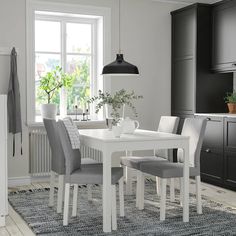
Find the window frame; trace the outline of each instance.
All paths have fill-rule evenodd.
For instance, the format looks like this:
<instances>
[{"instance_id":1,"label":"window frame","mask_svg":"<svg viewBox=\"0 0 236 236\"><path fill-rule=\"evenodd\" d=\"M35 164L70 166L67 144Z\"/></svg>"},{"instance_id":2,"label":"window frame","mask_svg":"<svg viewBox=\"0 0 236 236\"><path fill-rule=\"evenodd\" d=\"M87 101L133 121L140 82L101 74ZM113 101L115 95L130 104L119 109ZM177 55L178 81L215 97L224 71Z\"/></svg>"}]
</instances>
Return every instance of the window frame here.
<instances>
[{"instance_id":1,"label":"window frame","mask_svg":"<svg viewBox=\"0 0 236 236\"><path fill-rule=\"evenodd\" d=\"M94 53L96 58L93 64L93 69L90 70L97 74L96 75L97 79L92 82L97 84L92 86L91 95L95 95L99 88L105 91L111 91L111 81L109 77L104 78L100 75L101 73L101 69L103 65L111 60L111 9L107 7L95 7L76 4L64 3L47 2L43 2L35 0L27 0L26 5L26 31L27 59L27 124L39 123L35 121L35 68L35 59L34 61L35 53L35 47L34 49L35 37L34 39L35 31L34 26L36 18L39 19L39 17L36 12L44 11L65 13L70 14L74 14L84 16L88 15L94 17L90 21L96 24L96 27L93 27L93 34L97 35L97 39L92 48L91 53ZM73 19L73 22L75 22L77 18L72 17L73 15L70 17L64 16L66 17L57 16L60 18ZM52 18L47 15L40 15L40 19ZM103 119L103 114L101 114L96 118ZM95 113L94 112L94 107L91 107L91 114ZM99 33L99 29L102 27L103 34ZM103 54L103 61L100 57L101 53ZM53 15L52 19L53 17L55 20L58 17ZM80 17L80 23L84 20ZM91 79L96 77L91 75ZM61 114L59 115L63 116L66 114Z\"/></svg>"},{"instance_id":2,"label":"window frame","mask_svg":"<svg viewBox=\"0 0 236 236\"><path fill-rule=\"evenodd\" d=\"M79 56L88 56L91 58L90 77L90 82L91 96L95 96L97 89L97 82L96 78L98 77L96 68L97 60L97 20L92 18L71 17L69 16L47 15L36 12L35 15L35 21L43 21L60 22L60 52L40 51L34 51L35 55L38 54L51 54L60 55L61 66L64 72L68 72L66 71L67 57L68 55ZM66 40L67 23L80 24L89 24L91 27L91 53L75 53L67 51ZM68 110L66 109L67 105L67 91L64 89L60 89L60 106L61 116L67 116L74 115L74 113L68 115Z\"/></svg>"}]
</instances>

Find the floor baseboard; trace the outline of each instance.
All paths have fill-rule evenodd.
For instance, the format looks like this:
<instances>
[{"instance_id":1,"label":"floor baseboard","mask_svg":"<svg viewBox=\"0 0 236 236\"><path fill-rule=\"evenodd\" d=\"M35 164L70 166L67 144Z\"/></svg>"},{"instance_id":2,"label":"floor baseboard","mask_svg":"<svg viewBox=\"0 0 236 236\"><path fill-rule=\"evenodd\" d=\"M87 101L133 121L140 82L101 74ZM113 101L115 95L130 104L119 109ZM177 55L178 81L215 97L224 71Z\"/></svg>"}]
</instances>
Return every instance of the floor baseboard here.
<instances>
[{"instance_id":1,"label":"floor baseboard","mask_svg":"<svg viewBox=\"0 0 236 236\"><path fill-rule=\"evenodd\" d=\"M21 177L9 177L8 180L8 187L13 187L27 185L31 184L31 177L29 176L23 176Z\"/></svg>"}]
</instances>

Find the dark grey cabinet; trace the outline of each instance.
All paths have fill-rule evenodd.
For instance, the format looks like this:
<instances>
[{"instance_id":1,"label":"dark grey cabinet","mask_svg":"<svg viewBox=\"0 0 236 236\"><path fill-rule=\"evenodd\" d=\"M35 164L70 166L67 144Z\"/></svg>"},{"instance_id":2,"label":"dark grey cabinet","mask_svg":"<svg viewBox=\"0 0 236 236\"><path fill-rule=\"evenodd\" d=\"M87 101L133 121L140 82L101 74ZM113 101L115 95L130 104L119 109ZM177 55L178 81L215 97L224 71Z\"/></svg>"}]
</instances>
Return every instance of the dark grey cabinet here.
<instances>
[{"instance_id":1,"label":"dark grey cabinet","mask_svg":"<svg viewBox=\"0 0 236 236\"><path fill-rule=\"evenodd\" d=\"M201 154L200 160L201 166L201 177L202 181L217 185L234 190L236 190L236 117L234 118L225 117L195 115L196 118L207 118L207 123Z\"/></svg>"},{"instance_id":2,"label":"dark grey cabinet","mask_svg":"<svg viewBox=\"0 0 236 236\"><path fill-rule=\"evenodd\" d=\"M201 177L203 181L208 182L215 184L221 185L223 184L224 170L223 163L224 165L223 146L224 148L223 141L224 126L224 122L223 118L219 117L214 117L212 116L208 117L200 116L200 118L204 118L207 119L207 124L203 143L201 153L201 161L200 159L201 167Z\"/></svg>"},{"instance_id":3,"label":"dark grey cabinet","mask_svg":"<svg viewBox=\"0 0 236 236\"><path fill-rule=\"evenodd\" d=\"M232 188L236 189L236 118L225 118L224 123L224 172L225 173L224 180L224 184L229 187Z\"/></svg>"},{"instance_id":4,"label":"dark grey cabinet","mask_svg":"<svg viewBox=\"0 0 236 236\"><path fill-rule=\"evenodd\" d=\"M173 115L192 115L195 113L213 113L226 112L227 110L223 98L226 92L232 91L233 85L233 77L232 73L228 74L216 74L212 73L211 68L212 22L212 6L205 4L193 4L193 5L171 12L172 18L172 71L171 94L171 111Z\"/></svg>"},{"instance_id":5,"label":"dark grey cabinet","mask_svg":"<svg viewBox=\"0 0 236 236\"><path fill-rule=\"evenodd\" d=\"M229 1L223 1L215 5L213 8L212 20L213 24L213 41L212 60L212 64L213 70L221 72L236 71L236 13L236 0L231 0Z\"/></svg>"}]
</instances>

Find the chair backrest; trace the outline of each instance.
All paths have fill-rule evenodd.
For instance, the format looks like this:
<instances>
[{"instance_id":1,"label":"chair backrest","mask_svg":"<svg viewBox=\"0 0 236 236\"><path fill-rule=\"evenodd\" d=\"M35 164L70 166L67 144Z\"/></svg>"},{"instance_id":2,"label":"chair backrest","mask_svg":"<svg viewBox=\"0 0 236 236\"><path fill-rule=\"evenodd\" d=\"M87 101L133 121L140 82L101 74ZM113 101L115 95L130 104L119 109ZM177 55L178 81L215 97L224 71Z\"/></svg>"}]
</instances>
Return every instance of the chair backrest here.
<instances>
[{"instance_id":1,"label":"chair backrest","mask_svg":"<svg viewBox=\"0 0 236 236\"><path fill-rule=\"evenodd\" d=\"M74 170L80 169L81 165L81 154L80 149L72 149L72 147L67 131L65 126L62 120L59 120L58 123L58 131L62 147L65 158L66 168L66 175L68 175L72 174Z\"/></svg>"},{"instance_id":2,"label":"chair backrest","mask_svg":"<svg viewBox=\"0 0 236 236\"><path fill-rule=\"evenodd\" d=\"M178 128L179 120L180 120L179 117L173 116L161 116L158 128L158 130L156 131L160 132L171 133L176 134Z\"/></svg>"},{"instance_id":3,"label":"chair backrest","mask_svg":"<svg viewBox=\"0 0 236 236\"><path fill-rule=\"evenodd\" d=\"M160 132L171 133L176 134L178 128L179 120L180 120L179 117L173 116L161 116L159 124L158 129L157 131ZM173 152L172 150L168 150L168 157L165 150L156 150L155 153L156 156L159 156L167 159L172 160Z\"/></svg>"},{"instance_id":4,"label":"chair backrest","mask_svg":"<svg viewBox=\"0 0 236 236\"><path fill-rule=\"evenodd\" d=\"M47 134L51 150L52 155L51 166L51 170L61 175L65 174L65 160L64 155L62 149L61 143L59 137L57 127L57 123L55 120L51 119L43 119L44 124Z\"/></svg>"},{"instance_id":5,"label":"chair backrest","mask_svg":"<svg viewBox=\"0 0 236 236\"><path fill-rule=\"evenodd\" d=\"M195 167L196 168L200 171L200 154L203 141L207 122L206 119L188 118L186 118L182 129L181 135L190 137L189 146L189 162L191 167ZM182 149L178 149L178 155L177 153L178 160L179 162L183 162L183 151Z\"/></svg>"}]
</instances>

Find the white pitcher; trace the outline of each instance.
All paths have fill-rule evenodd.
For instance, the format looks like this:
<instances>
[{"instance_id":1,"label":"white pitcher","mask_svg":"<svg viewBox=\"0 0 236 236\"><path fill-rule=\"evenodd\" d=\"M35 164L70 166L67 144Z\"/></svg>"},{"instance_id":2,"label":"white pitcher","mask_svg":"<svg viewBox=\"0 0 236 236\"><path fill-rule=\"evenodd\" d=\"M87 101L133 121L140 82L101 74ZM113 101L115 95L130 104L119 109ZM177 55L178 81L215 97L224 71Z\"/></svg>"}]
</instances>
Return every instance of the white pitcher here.
<instances>
[{"instance_id":1,"label":"white pitcher","mask_svg":"<svg viewBox=\"0 0 236 236\"><path fill-rule=\"evenodd\" d=\"M137 129L139 126L139 122L137 120L133 120L128 117L125 118L125 119L120 122L122 127L122 133L131 134L133 134L136 128Z\"/></svg>"}]
</instances>

